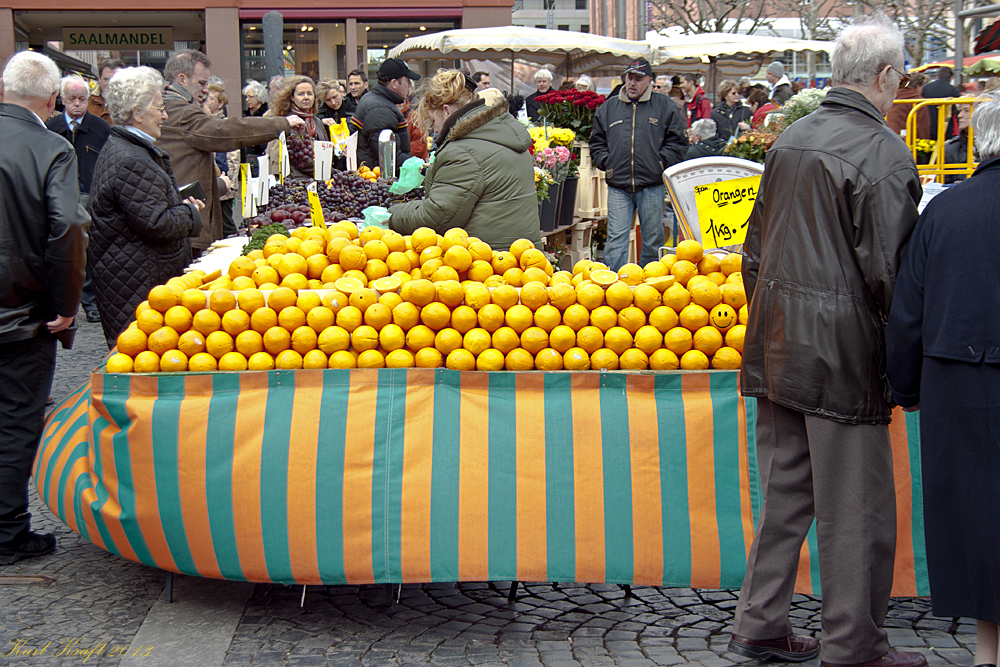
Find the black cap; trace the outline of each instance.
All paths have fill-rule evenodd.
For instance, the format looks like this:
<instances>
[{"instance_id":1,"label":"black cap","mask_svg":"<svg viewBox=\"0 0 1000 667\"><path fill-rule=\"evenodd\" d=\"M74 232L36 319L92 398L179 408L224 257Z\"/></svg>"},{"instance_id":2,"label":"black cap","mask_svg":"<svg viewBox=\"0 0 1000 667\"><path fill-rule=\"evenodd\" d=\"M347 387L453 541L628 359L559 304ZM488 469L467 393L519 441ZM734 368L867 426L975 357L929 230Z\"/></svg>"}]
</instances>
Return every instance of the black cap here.
<instances>
[{"instance_id":1,"label":"black cap","mask_svg":"<svg viewBox=\"0 0 1000 667\"><path fill-rule=\"evenodd\" d=\"M643 58L638 58L630 63L630 64L623 73L623 77L630 73L635 73L653 77L653 71L649 62Z\"/></svg>"},{"instance_id":2,"label":"black cap","mask_svg":"<svg viewBox=\"0 0 1000 667\"><path fill-rule=\"evenodd\" d=\"M411 80L416 81L420 79L421 75L409 69L403 60L398 58L389 58L384 61L380 67L377 75L379 79L397 79L405 76Z\"/></svg>"}]
</instances>

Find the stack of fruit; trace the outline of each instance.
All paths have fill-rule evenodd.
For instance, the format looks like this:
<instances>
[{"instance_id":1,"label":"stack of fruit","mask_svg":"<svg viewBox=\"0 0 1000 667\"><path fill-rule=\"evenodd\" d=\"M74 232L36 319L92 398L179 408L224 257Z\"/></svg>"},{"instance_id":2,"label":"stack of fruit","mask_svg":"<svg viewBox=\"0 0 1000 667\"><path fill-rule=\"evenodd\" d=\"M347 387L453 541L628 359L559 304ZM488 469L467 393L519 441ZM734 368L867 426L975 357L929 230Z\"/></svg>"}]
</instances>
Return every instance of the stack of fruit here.
<instances>
[{"instance_id":1,"label":"stack of fruit","mask_svg":"<svg viewBox=\"0 0 1000 667\"><path fill-rule=\"evenodd\" d=\"M137 310L137 320L118 338L118 351L107 363L108 372L250 370L316 368L446 367L459 370L673 370L734 369L740 366L747 311L738 255L704 255L699 243L684 240L674 254L642 267L630 263L616 273L598 262L580 261L572 271L555 271L543 253L523 238L501 252L455 228L442 235L423 227L409 236L341 221L324 229L305 227L269 238L264 248L234 260L224 276L189 274L154 288Z\"/></svg>"}]
</instances>

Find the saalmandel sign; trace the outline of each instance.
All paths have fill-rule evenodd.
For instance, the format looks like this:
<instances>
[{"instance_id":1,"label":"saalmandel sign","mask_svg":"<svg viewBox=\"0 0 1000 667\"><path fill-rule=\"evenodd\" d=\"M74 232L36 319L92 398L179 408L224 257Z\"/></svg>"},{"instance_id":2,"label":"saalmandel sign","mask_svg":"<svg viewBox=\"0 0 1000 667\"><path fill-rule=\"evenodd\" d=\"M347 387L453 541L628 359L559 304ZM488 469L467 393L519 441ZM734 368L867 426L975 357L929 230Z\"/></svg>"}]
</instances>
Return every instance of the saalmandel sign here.
<instances>
[{"instance_id":1,"label":"saalmandel sign","mask_svg":"<svg viewBox=\"0 0 1000 667\"><path fill-rule=\"evenodd\" d=\"M147 50L174 50L173 28L63 28L64 49L90 50L97 49L138 51Z\"/></svg>"}]
</instances>

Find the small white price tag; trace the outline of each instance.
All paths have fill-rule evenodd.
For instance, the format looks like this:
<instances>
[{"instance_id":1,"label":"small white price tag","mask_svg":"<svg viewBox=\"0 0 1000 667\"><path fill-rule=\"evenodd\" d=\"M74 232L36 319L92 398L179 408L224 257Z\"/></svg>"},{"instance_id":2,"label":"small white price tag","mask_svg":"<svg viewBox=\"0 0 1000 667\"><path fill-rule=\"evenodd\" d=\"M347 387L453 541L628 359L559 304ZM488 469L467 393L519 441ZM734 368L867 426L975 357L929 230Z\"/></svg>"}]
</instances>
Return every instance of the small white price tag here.
<instances>
[{"instance_id":1,"label":"small white price tag","mask_svg":"<svg viewBox=\"0 0 1000 667\"><path fill-rule=\"evenodd\" d=\"M324 142L316 141L314 144L314 179L317 181L325 181L331 179L333 158L334 152L334 146L333 142Z\"/></svg>"}]
</instances>

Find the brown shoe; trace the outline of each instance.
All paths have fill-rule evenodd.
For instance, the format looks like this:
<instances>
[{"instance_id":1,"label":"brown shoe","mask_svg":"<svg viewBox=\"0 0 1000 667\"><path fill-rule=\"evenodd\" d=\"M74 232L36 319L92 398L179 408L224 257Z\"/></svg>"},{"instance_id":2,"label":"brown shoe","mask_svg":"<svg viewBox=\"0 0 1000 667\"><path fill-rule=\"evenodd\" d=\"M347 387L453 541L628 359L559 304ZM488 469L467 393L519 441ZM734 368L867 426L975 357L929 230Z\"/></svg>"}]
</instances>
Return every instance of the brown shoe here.
<instances>
[{"instance_id":1,"label":"brown shoe","mask_svg":"<svg viewBox=\"0 0 1000 667\"><path fill-rule=\"evenodd\" d=\"M815 658L819 653L819 644L817 640L811 637L801 636L791 634L785 637L763 640L757 640L733 635L728 646L729 651L742 656L762 661L770 659L775 659L786 662L803 662Z\"/></svg>"},{"instance_id":2,"label":"brown shoe","mask_svg":"<svg viewBox=\"0 0 1000 667\"><path fill-rule=\"evenodd\" d=\"M922 653L897 651L889 648L888 652L879 658L874 660L854 665L838 665L834 663L820 662L821 667L926 667L927 661Z\"/></svg>"}]
</instances>

